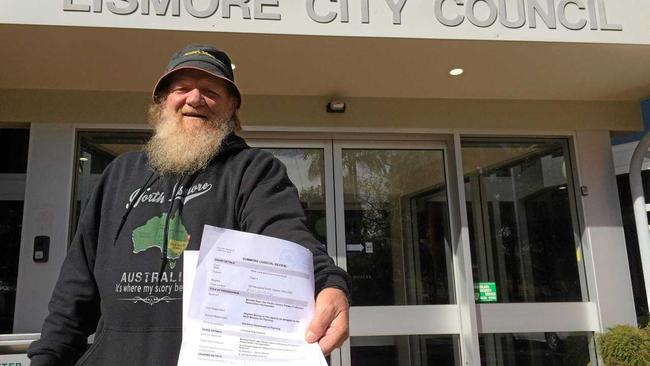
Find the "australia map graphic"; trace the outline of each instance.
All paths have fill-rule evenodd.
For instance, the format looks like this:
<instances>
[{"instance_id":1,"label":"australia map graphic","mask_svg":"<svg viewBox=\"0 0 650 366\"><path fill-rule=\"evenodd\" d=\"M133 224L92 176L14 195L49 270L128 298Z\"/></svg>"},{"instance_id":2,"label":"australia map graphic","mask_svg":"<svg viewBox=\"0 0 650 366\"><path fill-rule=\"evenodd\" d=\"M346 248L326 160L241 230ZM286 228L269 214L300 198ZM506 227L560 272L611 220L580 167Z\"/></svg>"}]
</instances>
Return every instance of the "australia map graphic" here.
<instances>
[{"instance_id":1,"label":"australia map graphic","mask_svg":"<svg viewBox=\"0 0 650 366\"><path fill-rule=\"evenodd\" d=\"M151 249L156 248L162 253L163 243L163 233L167 214L164 213L160 216L154 217L148 220L144 225L137 228L132 232L133 249L133 253L137 254ZM186 248L190 240L190 236L183 225L179 214L177 213L170 218L168 226L168 241L167 258L170 260L169 265L172 270L176 266L176 261L181 255Z\"/></svg>"}]
</instances>

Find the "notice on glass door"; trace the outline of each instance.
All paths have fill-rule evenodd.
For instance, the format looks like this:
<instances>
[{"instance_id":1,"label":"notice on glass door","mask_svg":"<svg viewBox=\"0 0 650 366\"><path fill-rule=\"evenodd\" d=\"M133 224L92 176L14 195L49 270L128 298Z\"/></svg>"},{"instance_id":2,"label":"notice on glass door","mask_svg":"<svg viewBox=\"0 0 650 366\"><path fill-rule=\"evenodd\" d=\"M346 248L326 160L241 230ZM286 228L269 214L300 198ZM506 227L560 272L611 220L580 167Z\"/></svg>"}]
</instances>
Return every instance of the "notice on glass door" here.
<instances>
[{"instance_id":1,"label":"notice on glass door","mask_svg":"<svg viewBox=\"0 0 650 366\"><path fill-rule=\"evenodd\" d=\"M196 269L187 267L192 261L190 252L184 263L184 286L189 302L185 301L183 321L183 339L178 366L222 365L309 366L327 365L318 343L308 344L304 339L304 333L313 315L314 307L314 286L312 254L309 250L295 243L270 237L219 228L205 225Z\"/></svg>"}]
</instances>

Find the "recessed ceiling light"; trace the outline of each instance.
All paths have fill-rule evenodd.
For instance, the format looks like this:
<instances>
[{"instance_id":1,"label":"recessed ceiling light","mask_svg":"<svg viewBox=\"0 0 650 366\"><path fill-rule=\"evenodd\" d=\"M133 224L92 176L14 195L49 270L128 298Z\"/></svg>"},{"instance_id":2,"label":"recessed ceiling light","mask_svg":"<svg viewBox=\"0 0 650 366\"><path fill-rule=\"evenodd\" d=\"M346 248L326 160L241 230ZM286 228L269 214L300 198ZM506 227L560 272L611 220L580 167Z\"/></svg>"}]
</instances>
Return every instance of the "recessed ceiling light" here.
<instances>
[{"instance_id":1,"label":"recessed ceiling light","mask_svg":"<svg viewBox=\"0 0 650 366\"><path fill-rule=\"evenodd\" d=\"M449 74L452 76L458 76L462 74L463 74L464 70L461 68L456 68L451 70L450 69Z\"/></svg>"},{"instance_id":2,"label":"recessed ceiling light","mask_svg":"<svg viewBox=\"0 0 650 366\"><path fill-rule=\"evenodd\" d=\"M84 157L80 157L79 160L83 162L85 162L89 160L88 158Z\"/></svg>"}]
</instances>

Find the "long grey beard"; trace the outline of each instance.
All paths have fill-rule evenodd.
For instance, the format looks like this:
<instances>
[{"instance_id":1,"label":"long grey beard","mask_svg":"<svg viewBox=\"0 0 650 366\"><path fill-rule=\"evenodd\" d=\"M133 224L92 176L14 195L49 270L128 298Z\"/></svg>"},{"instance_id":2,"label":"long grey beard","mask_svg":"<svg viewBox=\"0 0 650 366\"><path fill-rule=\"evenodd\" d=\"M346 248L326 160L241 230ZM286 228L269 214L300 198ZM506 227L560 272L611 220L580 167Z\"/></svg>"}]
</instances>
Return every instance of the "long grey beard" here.
<instances>
[{"instance_id":1,"label":"long grey beard","mask_svg":"<svg viewBox=\"0 0 650 366\"><path fill-rule=\"evenodd\" d=\"M173 174L186 174L195 172L206 168L211 160L220 150L224 138L233 130L232 123L227 120L211 121L191 130L184 129L180 123L181 115L168 113L159 105L150 106L149 120L155 129L154 135L145 145L144 150L148 157L150 165L160 175Z\"/></svg>"}]
</instances>

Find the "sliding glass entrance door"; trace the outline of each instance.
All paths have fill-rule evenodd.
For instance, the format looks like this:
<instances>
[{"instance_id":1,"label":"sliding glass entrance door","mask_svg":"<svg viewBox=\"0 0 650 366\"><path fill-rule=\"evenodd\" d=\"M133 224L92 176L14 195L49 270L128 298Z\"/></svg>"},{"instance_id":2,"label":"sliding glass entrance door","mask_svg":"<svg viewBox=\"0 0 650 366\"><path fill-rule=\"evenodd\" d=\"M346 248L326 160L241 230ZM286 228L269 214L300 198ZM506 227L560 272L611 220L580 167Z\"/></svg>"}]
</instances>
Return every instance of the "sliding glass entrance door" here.
<instances>
[{"instance_id":1,"label":"sliding glass entrance door","mask_svg":"<svg viewBox=\"0 0 650 366\"><path fill-rule=\"evenodd\" d=\"M332 358L331 365L358 366L466 365L583 365L584 360L593 359L591 333L594 329L593 304L589 304L578 225L570 151L567 139L495 139L462 138L455 140L406 141L346 140L298 141L287 143L275 140L255 144L268 149L284 162L306 208L308 225L328 246L329 252L353 278L350 339ZM313 224L313 217L323 217L322 206L327 228Z\"/></svg>"},{"instance_id":2,"label":"sliding glass entrance door","mask_svg":"<svg viewBox=\"0 0 650 366\"><path fill-rule=\"evenodd\" d=\"M331 365L460 365L459 324L453 274L453 251L450 231L449 196L447 185L448 164L445 144L429 142L381 142L316 140L298 142L251 139L251 144L271 152L285 164L289 177L295 184L306 212L307 225L318 239L328 246L328 251L353 278L351 319L351 337L341 350L332 355Z\"/></svg>"},{"instance_id":3,"label":"sliding glass entrance door","mask_svg":"<svg viewBox=\"0 0 650 366\"><path fill-rule=\"evenodd\" d=\"M336 142L334 148L338 254L353 280L352 291L352 335L344 350L344 363L355 366L368 365L460 365L458 327L458 316L448 317L444 315L456 301L454 286L451 240L449 218L449 206L444 145L427 142L394 143ZM371 332L361 330L373 324Z\"/></svg>"}]
</instances>

